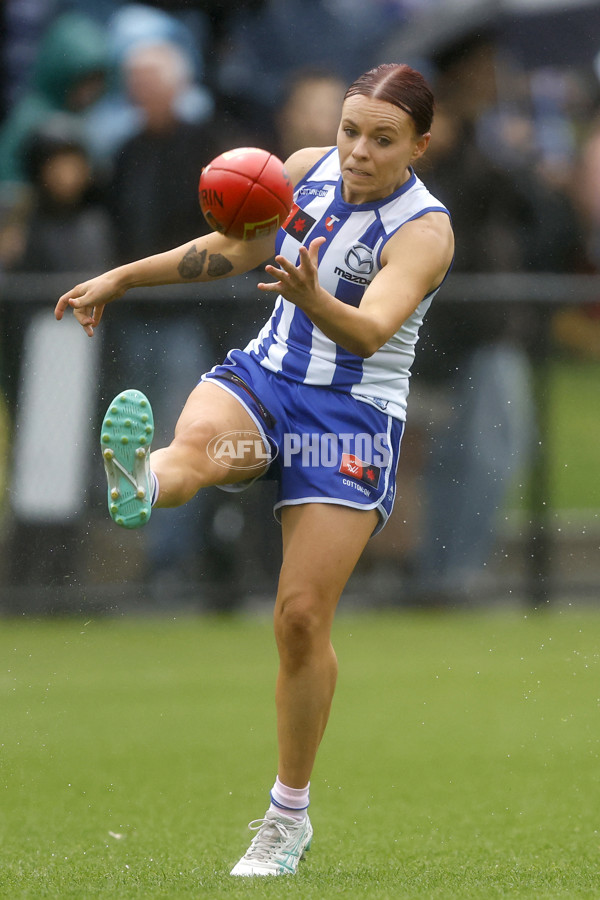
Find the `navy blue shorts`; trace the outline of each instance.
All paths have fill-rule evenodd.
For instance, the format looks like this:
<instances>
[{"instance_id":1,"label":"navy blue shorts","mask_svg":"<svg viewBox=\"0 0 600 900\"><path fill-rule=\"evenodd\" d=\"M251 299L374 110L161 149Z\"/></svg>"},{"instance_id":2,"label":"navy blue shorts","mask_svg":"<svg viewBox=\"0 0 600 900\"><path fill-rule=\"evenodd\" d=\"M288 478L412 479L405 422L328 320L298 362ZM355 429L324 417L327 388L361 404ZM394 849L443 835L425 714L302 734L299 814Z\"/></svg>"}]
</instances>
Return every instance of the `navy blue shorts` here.
<instances>
[{"instance_id":1,"label":"navy blue shorts","mask_svg":"<svg viewBox=\"0 0 600 900\"><path fill-rule=\"evenodd\" d=\"M234 395L252 418L268 452L271 461L265 477L278 481L278 497L274 508L275 516L279 520L278 510L283 506L317 502L337 504L359 509L377 509L380 518L374 534L384 526L391 513L395 496L395 481L404 424L368 403L356 399L348 393L296 382L265 368L242 350L232 350L223 363L202 376ZM242 490L254 480L251 476L248 481L221 487L235 491Z\"/></svg>"}]
</instances>

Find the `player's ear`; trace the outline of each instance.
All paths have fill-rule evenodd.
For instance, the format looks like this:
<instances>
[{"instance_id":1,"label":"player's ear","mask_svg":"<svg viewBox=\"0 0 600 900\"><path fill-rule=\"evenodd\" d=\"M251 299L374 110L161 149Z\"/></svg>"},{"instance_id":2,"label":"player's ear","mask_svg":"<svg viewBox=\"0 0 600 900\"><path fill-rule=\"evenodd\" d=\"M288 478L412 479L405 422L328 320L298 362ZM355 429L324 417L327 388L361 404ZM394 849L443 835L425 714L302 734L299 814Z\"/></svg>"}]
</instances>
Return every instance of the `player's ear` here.
<instances>
[{"instance_id":1,"label":"player's ear","mask_svg":"<svg viewBox=\"0 0 600 900\"><path fill-rule=\"evenodd\" d=\"M411 157L411 162L413 162L420 158L425 152L427 148L431 138L431 133L427 131L427 133L418 137L416 141L413 149L413 153Z\"/></svg>"}]
</instances>

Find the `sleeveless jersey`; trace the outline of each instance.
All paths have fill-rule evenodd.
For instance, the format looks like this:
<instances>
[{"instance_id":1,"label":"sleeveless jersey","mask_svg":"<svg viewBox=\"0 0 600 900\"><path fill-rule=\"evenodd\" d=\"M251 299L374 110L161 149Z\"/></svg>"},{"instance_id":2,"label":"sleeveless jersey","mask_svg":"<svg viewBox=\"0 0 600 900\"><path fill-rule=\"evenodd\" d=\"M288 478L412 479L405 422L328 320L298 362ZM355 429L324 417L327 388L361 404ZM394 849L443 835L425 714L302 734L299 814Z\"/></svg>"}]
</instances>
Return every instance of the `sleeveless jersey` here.
<instances>
[{"instance_id":1,"label":"sleeveless jersey","mask_svg":"<svg viewBox=\"0 0 600 900\"><path fill-rule=\"evenodd\" d=\"M381 267L381 253L386 242L402 225L431 211L449 212L431 194L411 169L409 179L395 192L382 200L356 205L344 202L338 151L333 147L296 186L292 211L277 234L275 251L298 265L300 244L308 245L315 237L326 236L327 242L320 248L318 272L320 285L342 302L358 306L365 290ZM368 359L353 354L326 337L301 309L279 295L270 318L257 336L244 350L270 371L296 381L350 393L358 399L372 404L396 418L405 420L411 366L414 358L419 328L437 290L425 296L414 312L385 344Z\"/></svg>"}]
</instances>

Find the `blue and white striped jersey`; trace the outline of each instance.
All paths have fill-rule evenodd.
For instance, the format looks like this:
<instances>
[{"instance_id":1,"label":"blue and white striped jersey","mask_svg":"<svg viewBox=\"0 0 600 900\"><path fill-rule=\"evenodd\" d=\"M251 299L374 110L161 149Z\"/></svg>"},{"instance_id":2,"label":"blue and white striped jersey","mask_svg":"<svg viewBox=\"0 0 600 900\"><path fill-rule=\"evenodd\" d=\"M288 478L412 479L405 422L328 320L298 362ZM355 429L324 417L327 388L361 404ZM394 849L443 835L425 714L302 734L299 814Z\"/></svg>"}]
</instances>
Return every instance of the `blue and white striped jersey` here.
<instances>
[{"instance_id":1,"label":"blue and white striped jersey","mask_svg":"<svg viewBox=\"0 0 600 900\"><path fill-rule=\"evenodd\" d=\"M313 167L296 187L292 212L276 236L276 251L297 264L300 246L322 235L328 239L319 252L319 279L321 286L341 301L358 307L366 287L381 268L381 252L387 240L405 223L430 211L448 212L430 193L414 173L395 193L381 200L358 205L349 204L342 199L340 166L337 149L333 148ZM353 393L356 398L372 404L396 418L405 419L410 375L420 324L437 290L423 299L415 311L390 340L367 360L347 351L325 336L300 309L280 295L276 301L271 318L245 350L263 366L292 380Z\"/></svg>"}]
</instances>

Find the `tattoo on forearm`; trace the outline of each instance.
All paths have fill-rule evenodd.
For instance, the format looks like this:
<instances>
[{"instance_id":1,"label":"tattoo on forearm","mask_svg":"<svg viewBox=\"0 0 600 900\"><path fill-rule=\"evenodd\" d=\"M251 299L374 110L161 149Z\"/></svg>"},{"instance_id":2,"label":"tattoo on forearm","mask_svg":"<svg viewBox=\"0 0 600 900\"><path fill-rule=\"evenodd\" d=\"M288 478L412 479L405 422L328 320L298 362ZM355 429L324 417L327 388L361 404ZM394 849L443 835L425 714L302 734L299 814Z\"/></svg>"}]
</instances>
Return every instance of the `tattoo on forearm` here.
<instances>
[{"instance_id":1,"label":"tattoo on forearm","mask_svg":"<svg viewBox=\"0 0 600 900\"><path fill-rule=\"evenodd\" d=\"M185 254L178 266L178 272L182 278L189 279L195 278L201 275L203 270L207 253L206 249L198 252L194 244ZM210 275L210 266L209 273Z\"/></svg>"},{"instance_id":2,"label":"tattoo on forearm","mask_svg":"<svg viewBox=\"0 0 600 900\"><path fill-rule=\"evenodd\" d=\"M191 279L199 277L203 272L207 254L206 249L198 252L194 244L185 254L178 266L178 272L181 277L185 279ZM231 261L221 254L211 254L208 259L208 263L207 274L211 277L219 277L228 274L233 268Z\"/></svg>"},{"instance_id":3,"label":"tattoo on forearm","mask_svg":"<svg viewBox=\"0 0 600 900\"><path fill-rule=\"evenodd\" d=\"M209 259L207 274L212 277L217 277L227 275L233 268L233 264L224 256L220 254L210 254Z\"/></svg>"}]
</instances>

